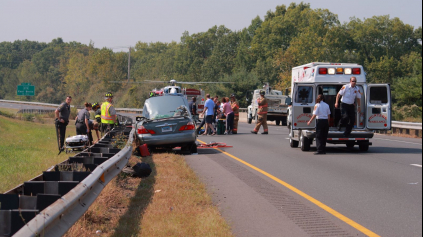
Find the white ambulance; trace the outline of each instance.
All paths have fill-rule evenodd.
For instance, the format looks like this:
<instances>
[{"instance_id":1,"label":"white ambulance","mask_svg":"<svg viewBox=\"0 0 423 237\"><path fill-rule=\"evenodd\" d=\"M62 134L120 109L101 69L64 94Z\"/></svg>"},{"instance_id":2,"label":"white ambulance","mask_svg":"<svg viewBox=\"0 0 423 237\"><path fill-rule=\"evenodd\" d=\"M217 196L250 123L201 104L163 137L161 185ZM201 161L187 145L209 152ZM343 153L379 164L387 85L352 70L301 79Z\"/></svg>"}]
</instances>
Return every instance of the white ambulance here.
<instances>
[{"instance_id":1,"label":"white ambulance","mask_svg":"<svg viewBox=\"0 0 423 237\"><path fill-rule=\"evenodd\" d=\"M366 74L361 65L356 64L334 63L311 63L297 67L292 69L292 89L291 91L292 101L288 116L289 139L291 147L296 147L300 146L302 151L309 151L312 144L316 136L316 119L312 124L306 125L312 116L317 96L322 93L325 97L326 103L330 106L331 114L329 119L330 129L328 137L328 143L335 144L344 144L351 149L358 144L360 151L367 151L372 144L370 140L374 135L375 130L391 130L391 90L389 84L367 84L366 79ZM352 132L349 137L344 137L344 130L338 131L337 126L341 118L341 110L335 108L336 96L343 86L350 83L350 77L357 77L357 85L362 96L361 101L361 111L357 111L357 104L356 107L356 121Z\"/></svg>"}]
</instances>

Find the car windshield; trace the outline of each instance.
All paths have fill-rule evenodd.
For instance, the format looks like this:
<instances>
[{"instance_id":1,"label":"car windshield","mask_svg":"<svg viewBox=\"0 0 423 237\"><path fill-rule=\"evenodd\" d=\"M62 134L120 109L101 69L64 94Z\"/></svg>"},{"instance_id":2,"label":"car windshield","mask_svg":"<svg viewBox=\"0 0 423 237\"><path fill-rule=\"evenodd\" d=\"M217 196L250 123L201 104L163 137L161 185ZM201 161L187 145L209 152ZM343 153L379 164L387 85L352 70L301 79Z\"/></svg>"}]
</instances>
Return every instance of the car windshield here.
<instances>
[{"instance_id":1,"label":"car windshield","mask_svg":"<svg viewBox=\"0 0 423 237\"><path fill-rule=\"evenodd\" d=\"M143 117L144 117L150 120L155 120L171 118L180 117L189 117L190 115L189 111L187 107L187 102L183 97L177 96L162 96L158 97L154 97L146 101L144 106L143 113Z\"/></svg>"}]
</instances>

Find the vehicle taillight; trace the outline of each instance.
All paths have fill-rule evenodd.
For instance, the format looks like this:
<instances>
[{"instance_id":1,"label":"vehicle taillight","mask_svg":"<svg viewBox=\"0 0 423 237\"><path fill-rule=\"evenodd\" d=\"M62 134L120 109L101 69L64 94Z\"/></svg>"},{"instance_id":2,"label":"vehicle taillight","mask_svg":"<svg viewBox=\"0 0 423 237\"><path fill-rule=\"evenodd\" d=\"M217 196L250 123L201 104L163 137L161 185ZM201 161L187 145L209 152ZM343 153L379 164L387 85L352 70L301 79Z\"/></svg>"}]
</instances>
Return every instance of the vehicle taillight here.
<instances>
[{"instance_id":1,"label":"vehicle taillight","mask_svg":"<svg viewBox=\"0 0 423 237\"><path fill-rule=\"evenodd\" d=\"M352 68L345 68L344 72L345 70L345 75L351 75L352 73Z\"/></svg>"},{"instance_id":2,"label":"vehicle taillight","mask_svg":"<svg viewBox=\"0 0 423 237\"><path fill-rule=\"evenodd\" d=\"M352 70L352 74L355 75L360 75L361 73L361 68L353 68Z\"/></svg>"},{"instance_id":3,"label":"vehicle taillight","mask_svg":"<svg viewBox=\"0 0 423 237\"><path fill-rule=\"evenodd\" d=\"M337 68L336 70L336 74L344 74L344 68Z\"/></svg>"},{"instance_id":4,"label":"vehicle taillight","mask_svg":"<svg viewBox=\"0 0 423 237\"><path fill-rule=\"evenodd\" d=\"M185 131L194 130L196 129L195 125L191 122L190 121L187 125L183 126L180 126L182 127L178 130L181 131Z\"/></svg>"},{"instance_id":5,"label":"vehicle taillight","mask_svg":"<svg viewBox=\"0 0 423 237\"><path fill-rule=\"evenodd\" d=\"M204 105L198 105L198 109L204 109Z\"/></svg>"},{"instance_id":6,"label":"vehicle taillight","mask_svg":"<svg viewBox=\"0 0 423 237\"><path fill-rule=\"evenodd\" d=\"M328 74L328 69L326 68L319 68L319 74L324 75Z\"/></svg>"},{"instance_id":7,"label":"vehicle taillight","mask_svg":"<svg viewBox=\"0 0 423 237\"><path fill-rule=\"evenodd\" d=\"M153 131L147 130L144 126L140 126L137 130L137 133L140 134L150 134L152 135L157 134Z\"/></svg>"},{"instance_id":8,"label":"vehicle taillight","mask_svg":"<svg viewBox=\"0 0 423 237\"><path fill-rule=\"evenodd\" d=\"M335 75L336 71L336 69L334 68L329 68L328 70L328 74L333 75Z\"/></svg>"}]
</instances>

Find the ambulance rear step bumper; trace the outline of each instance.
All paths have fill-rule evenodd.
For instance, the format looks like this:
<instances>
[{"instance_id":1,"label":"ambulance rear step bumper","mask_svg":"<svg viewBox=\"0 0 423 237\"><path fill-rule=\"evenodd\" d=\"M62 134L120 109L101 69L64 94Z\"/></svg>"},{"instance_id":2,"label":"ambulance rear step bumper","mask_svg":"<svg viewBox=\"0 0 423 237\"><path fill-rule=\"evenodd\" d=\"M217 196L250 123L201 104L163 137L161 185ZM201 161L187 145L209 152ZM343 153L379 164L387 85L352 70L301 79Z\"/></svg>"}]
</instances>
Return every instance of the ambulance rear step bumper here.
<instances>
[{"instance_id":1,"label":"ambulance rear step bumper","mask_svg":"<svg viewBox=\"0 0 423 237\"><path fill-rule=\"evenodd\" d=\"M374 137L374 133L373 132L365 131L352 131L352 133L347 137L344 136L344 132L336 131L330 131L328 135L328 141L363 141L367 140L367 141ZM316 136L316 131L315 131L309 130L311 131L305 131L305 136L310 139L315 138Z\"/></svg>"}]
</instances>

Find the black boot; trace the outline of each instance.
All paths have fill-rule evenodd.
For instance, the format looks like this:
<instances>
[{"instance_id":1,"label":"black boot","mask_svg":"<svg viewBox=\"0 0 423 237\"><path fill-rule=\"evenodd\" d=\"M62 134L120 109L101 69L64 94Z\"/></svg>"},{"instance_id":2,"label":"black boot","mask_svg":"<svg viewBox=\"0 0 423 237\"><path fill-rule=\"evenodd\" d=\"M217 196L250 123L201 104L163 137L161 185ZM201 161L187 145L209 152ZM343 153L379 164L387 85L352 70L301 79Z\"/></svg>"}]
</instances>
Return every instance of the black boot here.
<instances>
[{"instance_id":1,"label":"black boot","mask_svg":"<svg viewBox=\"0 0 423 237\"><path fill-rule=\"evenodd\" d=\"M270 133L266 132L264 132L260 134L264 135L268 135Z\"/></svg>"},{"instance_id":2,"label":"black boot","mask_svg":"<svg viewBox=\"0 0 423 237\"><path fill-rule=\"evenodd\" d=\"M253 134L259 134L257 132L253 131L250 132Z\"/></svg>"}]
</instances>

